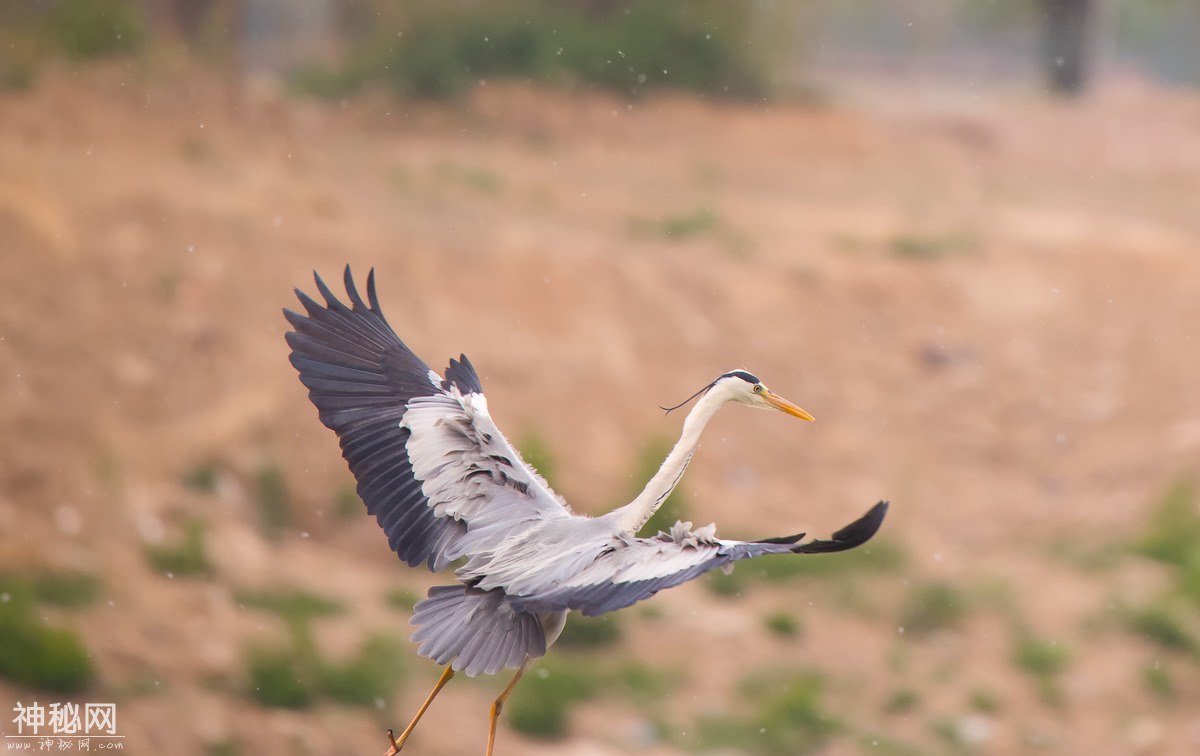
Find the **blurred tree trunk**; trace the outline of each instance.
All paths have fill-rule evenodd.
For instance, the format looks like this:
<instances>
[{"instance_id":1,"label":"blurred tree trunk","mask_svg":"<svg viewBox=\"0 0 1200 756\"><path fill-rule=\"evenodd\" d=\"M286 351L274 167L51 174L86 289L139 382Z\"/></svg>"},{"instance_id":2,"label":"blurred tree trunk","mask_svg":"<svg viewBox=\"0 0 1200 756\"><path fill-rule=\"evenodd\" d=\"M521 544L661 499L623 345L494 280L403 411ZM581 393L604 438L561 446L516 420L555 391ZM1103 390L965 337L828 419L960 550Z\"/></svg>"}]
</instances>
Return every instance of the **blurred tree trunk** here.
<instances>
[{"instance_id":1,"label":"blurred tree trunk","mask_svg":"<svg viewBox=\"0 0 1200 756\"><path fill-rule=\"evenodd\" d=\"M1045 36L1044 57L1045 72L1050 91L1056 94L1069 96L1081 93L1087 85L1090 44L1089 26L1094 6L1093 0L1042 0L1045 8L1044 32Z\"/></svg>"}]
</instances>

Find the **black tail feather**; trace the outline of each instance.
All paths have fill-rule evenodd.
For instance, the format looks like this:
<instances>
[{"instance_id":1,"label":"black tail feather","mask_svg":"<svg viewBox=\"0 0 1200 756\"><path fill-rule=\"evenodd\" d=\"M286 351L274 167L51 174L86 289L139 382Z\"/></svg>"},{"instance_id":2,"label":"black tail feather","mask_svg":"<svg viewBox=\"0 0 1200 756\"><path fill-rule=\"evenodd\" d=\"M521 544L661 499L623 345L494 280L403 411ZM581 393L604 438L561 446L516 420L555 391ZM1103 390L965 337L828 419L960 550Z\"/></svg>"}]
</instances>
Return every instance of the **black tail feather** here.
<instances>
[{"instance_id":1,"label":"black tail feather","mask_svg":"<svg viewBox=\"0 0 1200 756\"><path fill-rule=\"evenodd\" d=\"M815 540L792 547L790 552L807 554L818 553L830 553L848 550L859 546L870 540L880 528L887 512L889 505L887 501L880 501L859 519L837 531L830 540Z\"/></svg>"}]
</instances>

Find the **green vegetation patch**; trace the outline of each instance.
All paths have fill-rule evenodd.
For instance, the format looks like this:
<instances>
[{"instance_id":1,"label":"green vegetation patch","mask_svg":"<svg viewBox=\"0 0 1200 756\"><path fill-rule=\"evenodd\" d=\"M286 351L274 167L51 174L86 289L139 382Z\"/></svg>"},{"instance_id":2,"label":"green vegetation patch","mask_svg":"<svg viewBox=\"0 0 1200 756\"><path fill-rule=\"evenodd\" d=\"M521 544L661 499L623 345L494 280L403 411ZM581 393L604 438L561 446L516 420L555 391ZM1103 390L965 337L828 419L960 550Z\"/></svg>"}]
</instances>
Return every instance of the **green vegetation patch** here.
<instances>
[{"instance_id":1,"label":"green vegetation patch","mask_svg":"<svg viewBox=\"0 0 1200 756\"><path fill-rule=\"evenodd\" d=\"M919 260L939 260L952 257L969 255L977 251L978 243L973 238L962 235L928 236L901 235L893 238L889 244L890 252L897 257Z\"/></svg>"},{"instance_id":2,"label":"green vegetation patch","mask_svg":"<svg viewBox=\"0 0 1200 756\"><path fill-rule=\"evenodd\" d=\"M129 52L138 48L144 37L143 22L135 3L129 0L60 0L52 4L49 20L51 37L56 47L69 57L79 59L94 58Z\"/></svg>"},{"instance_id":3,"label":"green vegetation patch","mask_svg":"<svg viewBox=\"0 0 1200 756\"><path fill-rule=\"evenodd\" d=\"M180 482L186 488L201 493L210 495L215 493L218 484L219 470L217 464L213 461L209 460L200 463L185 471L180 477Z\"/></svg>"},{"instance_id":4,"label":"green vegetation patch","mask_svg":"<svg viewBox=\"0 0 1200 756\"><path fill-rule=\"evenodd\" d=\"M659 701L679 683L680 675L675 671L660 669L634 660L617 669L613 682L617 687L620 699L631 698L643 703L653 703Z\"/></svg>"},{"instance_id":5,"label":"green vegetation patch","mask_svg":"<svg viewBox=\"0 0 1200 756\"><path fill-rule=\"evenodd\" d=\"M1173 484L1163 496L1145 532L1136 547L1139 552L1153 559L1175 567L1186 568L1200 557L1200 513L1197 509L1195 483L1189 479L1182 479Z\"/></svg>"},{"instance_id":6,"label":"green vegetation patch","mask_svg":"<svg viewBox=\"0 0 1200 756\"><path fill-rule=\"evenodd\" d=\"M314 593L299 589L281 589L277 590L239 591L235 595L236 601L243 606L275 613L289 623L305 623L314 618L337 615L344 611L344 607L341 603Z\"/></svg>"},{"instance_id":7,"label":"green vegetation patch","mask_svg":"<svg viewBox=\"0 0 1200 756\"><path fill-rule=\"evenodd\" d=\"M592 649L612 646L618 642L621 636L621 628L617 614L610 613L596 617L588 617L574 614L569 617L557 642L558 646L576 649Z\"/></svg>"},{"instance_id":8,"label":"green vegetation patch","mask_svg":"<svg viewBox=\"0 0 1200 756\"><path fill-rule=\"evenodd\" d=\"M793 638L802 634L802 627L800 622L793 614L783 611L779 611L771 614L764 618L764 625L768 631L775 635L786 638Z\"/></svg>"},{"instance_id":9,"label":"green vegetation patch","mask_svg":"<svg viewBox=\"0 0 1200 756\"><path fill-rule=\"evenodd\" d=\"M742 695L756 708L753 713L743 716L718 716L704 718L699 722L697 747L703 750L727 748L745 752L767 754L790 753L794 754L818 752L831 737L843 730L843 724L826 709L823 702L824 678L815 671L750 677L741 686Z\"/></svg>"},{"instance_id":10,"label":"green vegetation patch","mask_svg":"<svg viewBox=\"0 0 1200 756\"><path fill-rule=\"evenodd\" d=\"M250 695L262 705L273 708L301 709L309 707L322 697L342 703L372 708L390 704L405 673L404 652L399 640L384 636L369 636L353 656L341 663L324 659L309 638L297 634L288 645L252 645L246 650L245 661Z\"/></svg>"},{"instance_id":11,"label":"green vegetation patch","mask_svg":"<svg viewBox=\"0 0 1200 756\"><path fill-rule=\"evenodd\" d=\"M1175 681L1165 666L1157 662L1146 666L1143 670L1142 678L1147 689L1158 699L1165 702L1174 701L1178 696L1178 691Z\"/></svg>"},{"instance_id":12,"label":"green vegetation patch","mask_svg":"<svg viewBox=\"0 0 1200 756\"><path fill-rule=\"evenodd\" d=\"M705 206L689 211L669 215L659 218L632 218L629 223L630 232L640 236L656 236L671 240L681 241L719 232L724 226L724 222L716 212Z\"/></svg>"},{"instance_id":13,"label":"green vegetation patch","mask_svg":"<svg viewBox=\"0 0 1200 756\"><path fill-rule=\"evenodd\" d=\"M499 194L504 186L502 177L494 172L486 169L445 161L436 164L433 168L434 177L444 185L461 186L483 194Z\"/></svg>"},{"instance_id":14,"label":"green vegetation patch","mask_svg":"<svg viewBox=\"0 0 1200 756\"><path fill-rule=\"evenodd\" d=\"M1058 685L1058 678L1071 662L1071 651L1066 645L1057 642L1045 640L1022 634L1016 639L1013 658L1015 665L1034 679L1040 696L1048 703L1056 704L1061 702L1062 695Z\"/></svg>"},{"instance_id":15,"label":"green vegetation patch","mask_svg":"<svg viewBox=\"0 0 1200 756\"><path fill-rule=\"evenodd\" d=\"M524 461L535 469L548 484L554 487L558 472L557 460L544 435L534 429L523 434L517 444L521 456Z\"/></svg>"},{"instance_id":16,"label":"green vegetation patch","mask_svg":"<svg viewBox=\"0 0 1200 756\"><path fill-rule=\"evenodd\" d=\"M172 576L201 577L212 575L214 569L208 557L206 541L206 527L201 521L191 520L184 524L182 536L174 543L155 546L147 546L145 550L146 557L153 569Z\"/></svg>"},{"instance_id":17,"label":"green vegetation patch","mask_svg":"<svg viewBox=\"0 0 1200 756\"><path fill-rule=\"evenodd\" d=\"M983 714L994 715L1000 712L1002 708L1002 702L997 694L990 690L985 688L973 688L968 695L968 703L973 710Z\"/></svg>"},{"instance_id":18,"label":"green vegetation patch","mask_svg":"<svg viewBox=\"0 0 1200 756\"><path fill-rule=\"evenodd\" d=\"M483 81L503 78L564 85L579 83L636 96L657 88L682 89L725 96L758 97L769 91L768 70L758 49L744 44L752 18L739 7L717 0L666 0L618 5L611 13L570 4L533 0L500 3L407 2L400 36L377 34L351 46L352 53L340 68L303 67L291 79L293 90L324 97L341 98L372 81L383 82L404 97L442 98L458 94Z\"/></svg>"},{"instance_id":19,"label":"green vegetation patch","mask_svg":"<svg viewBox=\"0 0 1200 756\"><path fill-rule=\"evenodd\" d=\"M255 496L254 501L259 514L261 531L265 537L277 541L292 523L293 515L291 498L282 469L273 463L266 463L259 467L255 475Z\"/></svg>"},{"instance_id":20,"label":"green vegetation patch","mask_svg":"<svg viewBox=\"0 0 1200 756\"><path fill-rule=\"evenodd\" d=\"M405 650L399 639L385 635L373 635L366 639L355 654L340 664L327 662L322 664L319 677L321 693L334 700L346 704L370 707L391 705L397 685L405 674Z\"/></svg>"},{"instance_id":21,"label":"green vegetation patch","mask_svg":"<svg viewBox=\"0 0 1200 756\"><path fill-rule=\"evenodd\" d=\"M906 635L920 637L926 636L958 626L966 616L969 608L967 599L960 590L947 583L934 582L913 587L906 598L900 621Z\"/></svg>"},{"instance_id":22,"label":"green vegetation patch","mask_svg":"<svg viewBox=\"0 0 1200 756\"><path fill-rule=\"evenodd\" d=\"M723 570L715 570L706 574L703 579L703 584L707 590L715 596L727 598L739 597L748 589L749 577L744 571L739 571L735 568L727 572Z\"/></svg>"},{"instance_id":23,"label":"green vegetation patch","mask_svg":"<svg viewBox=\"0 0 1200 756\"><path fill-rule=\"evenodd\" d=\"M1175 568L1175 586L1178 593L1200 608L1200 506L1197 502L1195 482L1185 478L1172 485L1163 496L1142 536L1134 545L1136 552Z\"/></svg>"},{"instance_id":24,"label":"green vegetation patch","mask_svg":"<svg viewBox=\"0 0 1200 756\"><path fill-rule=\"evenodd\" d=\"M45 622L36 611L37 594L32 587L15 582L0 587L0 646L0 676L20 686L38 690L61 693L75 693L85 689L94 680L95 674L89 653L77 634L67 629L53 627Z\"/></svg>"},{"instance_id":25,"label":"green vegetation patch","mask_svg":"<svg viewBox=\"0 0 1200 756\"><path fill-rule=\"evenodd\" d=\"M365 511L365 506L358 495L355 484L351 483L345 483L337 486L334 491L332 498L334 516L340 521L357 520Z\"/></svg>"},{"instance_id":26,"label":"green vegetation patch","mask_svg":"<svg viewBox=\"0 0 1200 756\"><path fill-rule=\"evenodd\" d=\"M417 593L407 588L397 587L388 591L385 597L386 604L393 609L405 612L412 612L416 604L421 600L421 596Z\"/></svg>"},{"instance_id":27,"label":"green vegetation patch","mask_svg":"<svg viewBox=\"0 0 1200 756\"><path fill-rule=\"evenodd\" d=\"M5 572L0 573L0 594L29 596L38 602L68 608L80 608L93 604L98 597L101 583L97 576L90 573L75 571L43 570L29 570L31 571Z\"/></svg>"},{"instance_id":28,"label":"green vegetation patch","mask_svg":"<svg viewBox=\"0 0 1200 756\"><path fill-rule=\"evenodd\" d=\"M268 707L295 709L305 708L312 704L316 697L316 680L311 660L290 647L280 647L276 645L254 645L247 651L245 659L250 693L261 704Z\"/></svg>"},{"instance_id":29,"label":"green vegetation patch","mask_svg":"<svg viewBox=\"0 0 1200 756\"><path fill-rule=\"evenodd\" d=\"M1130 612L1125 620L1131 631L1151 641L1165 649L1200 654L1200 640L1185 621L1179 609L1174 605L1164 600L1160 600Z\"/></svg>"},{"instance_id":30,"label":"green vegetation patch","mask_svg":"<svg viewBox=\"0 0 1200 756\"><path fill-rule=\"evenodd\" d=\"M563 661L547 658L540 661L514 690L505 708L508 723L515 730L529 737L546 740L564 739L568 731L570 710L578 703L595 695L603 681L595 666L589 663Z\"/></svg>"},{"instance_id":31,"label":"green vegetation patch","mask_svg":"<svg viewBox=\"0 0 1200 756\"><path fill-rule=\"evenodd\" d=\"M900 688L893 691L887 698L884 703L883 708L884 712L890 714L900 714L909 712L916 708L920 702L920 694L915 690L911 688Z\"/></svg>"}]
</instances>

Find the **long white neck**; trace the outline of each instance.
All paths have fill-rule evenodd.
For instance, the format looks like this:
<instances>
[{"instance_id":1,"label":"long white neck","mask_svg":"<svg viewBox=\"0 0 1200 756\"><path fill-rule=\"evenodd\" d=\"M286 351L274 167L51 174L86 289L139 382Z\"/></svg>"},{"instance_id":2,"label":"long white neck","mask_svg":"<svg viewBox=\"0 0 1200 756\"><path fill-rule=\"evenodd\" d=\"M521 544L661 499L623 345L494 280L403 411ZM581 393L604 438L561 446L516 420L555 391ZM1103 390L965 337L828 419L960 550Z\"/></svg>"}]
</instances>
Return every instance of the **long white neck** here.
<instances>
[{"instance_id":1,"label":"long white neck","mask_svg":"<svg viewBox=\"0 0 1200 756\"><path fill-rule=\"evenodd\" d=\"M620 530L636 533L661 506L680 481L698 445L702 431L717 410L729 397L721 391L714 389L705 393L689 413L684 422L681 436L657 472L633 501L611 513L616 519Z\"/></svg>"}]
</instances>

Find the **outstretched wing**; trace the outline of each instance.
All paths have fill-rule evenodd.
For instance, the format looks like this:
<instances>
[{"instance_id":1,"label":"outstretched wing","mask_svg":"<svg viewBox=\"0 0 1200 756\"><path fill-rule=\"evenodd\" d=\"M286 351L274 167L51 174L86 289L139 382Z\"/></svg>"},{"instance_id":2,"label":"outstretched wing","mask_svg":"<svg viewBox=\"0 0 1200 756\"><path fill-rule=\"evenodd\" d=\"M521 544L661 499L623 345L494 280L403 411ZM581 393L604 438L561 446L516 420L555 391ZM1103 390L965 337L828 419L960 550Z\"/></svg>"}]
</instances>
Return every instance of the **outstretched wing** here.
<instances>
[{"instance_id":1,"label":"outstretched wing","mask_svg":"<svg viewBox=\"0 0 1200 756\"><path fill-rule=\"evenodd\" d=\"M368 304L359 295L348 265L344 277L350 307L338 300L319 276L313 274L323 305L297 289L296 294L306 314L283 310L294 330L286 334L292 361L323 423L337 433L344 456L357 481L357 492L386 534L391 548L412 567L424 561L431 570L440 570L462 553L460 546L469 532L476 531L470 542L485 544L541 518L570 514L534 470L523 463L490 418L477 374L465 356L451 360L444 379L433 371L402 342L384 318L377 298L373 269L367 279Z\"/></svg>"},{"instance_id":2,"label":"outstretched wing","mask_svg":"<svg viewBox=\"0 0 1200 756\"><path fill-rule=\"evenodd\" d=\"M669 532L653 538L637 538L615 543L575 576L546 591L527 596L510 596L509 600L516 608L532 612L572 609L593 616L626 607L651 596L661 590L689 581L710 570L741 560L768 554L809 554L837 552L857 547L868 541L878 530L887 512L888 502L882 501L872 507L864 516L833 534L831 539L800 542L804 535L750 542L715 539L712 526L692 532L689 524L679 523Z\"/></svg>"}]
</instances>

